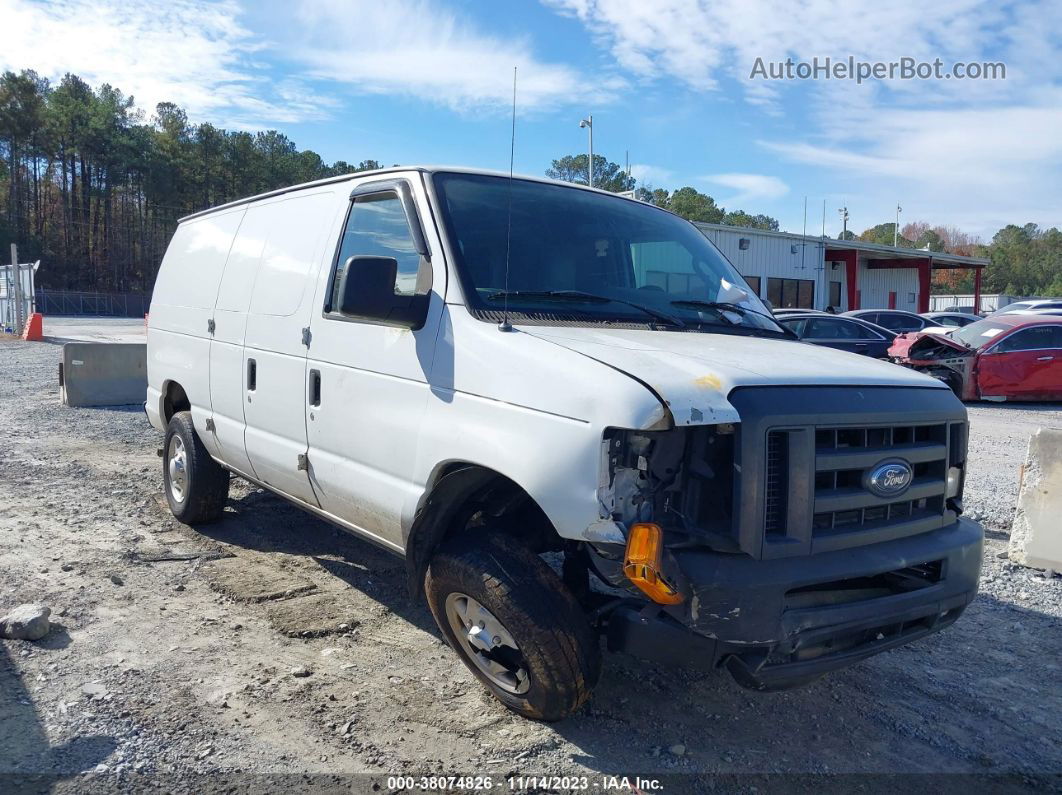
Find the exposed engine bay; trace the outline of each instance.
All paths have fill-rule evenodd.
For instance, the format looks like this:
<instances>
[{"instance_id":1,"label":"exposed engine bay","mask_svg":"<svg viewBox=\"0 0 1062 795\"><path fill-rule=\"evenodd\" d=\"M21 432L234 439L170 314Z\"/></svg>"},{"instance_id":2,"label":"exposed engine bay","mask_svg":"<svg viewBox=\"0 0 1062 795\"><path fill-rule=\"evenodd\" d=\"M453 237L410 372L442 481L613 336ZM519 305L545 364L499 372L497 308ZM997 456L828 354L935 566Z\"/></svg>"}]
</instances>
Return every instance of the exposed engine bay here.
<instances>
[{"instance_id":1,"label":"exposed engine bay","mask_svg":"<svg viewBox=\"0 0 1062 795\"><path fill-rule=\"evenodd\" d=\"M892 357L894 362L931 376L947 384L958 397L963 398L968 388L972 388L973 381L972 376L976 351L946 337L938 334L926 334L910 345L905 355Z\"/></svg>"},{"instance_id":2,"label":"exposed engine bay","mask_svg":"<svg viewBox=\"0 0 1062 795\"><path fill-rule=\"evenodd\" d=\"M602 443L603 465L599 498L602 508L612 519L628 526L635 522L656 522L666 529L674 541L691 541L724 551L734 551L736 547L731 531L733 495L734 442L737 424L722 424L713 426L680 427L664 431L616 430L606 434Z\"/></svg>"}]
</instances>

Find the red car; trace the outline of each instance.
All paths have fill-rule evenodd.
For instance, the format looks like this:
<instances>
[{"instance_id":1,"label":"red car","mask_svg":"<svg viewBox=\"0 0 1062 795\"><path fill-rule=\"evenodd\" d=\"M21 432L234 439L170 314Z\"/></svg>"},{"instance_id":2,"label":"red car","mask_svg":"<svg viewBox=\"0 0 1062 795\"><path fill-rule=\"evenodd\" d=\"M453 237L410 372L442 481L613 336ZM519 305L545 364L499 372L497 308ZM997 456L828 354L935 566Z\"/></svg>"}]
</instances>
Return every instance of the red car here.
<instances>
[{"instance_id":1,"label":"red car","mask_svg":"<svg viewBox=\"0 0 1062 795\"><path fill-rule=\"evenodd\" d=\"M901 335L889 350L890 358L897 363L929 374L945 382L964 400L1062 401L1062 316L1012 314L996 316L973 323L948 334L926 333Z\"/></svg>"}]
</instances>

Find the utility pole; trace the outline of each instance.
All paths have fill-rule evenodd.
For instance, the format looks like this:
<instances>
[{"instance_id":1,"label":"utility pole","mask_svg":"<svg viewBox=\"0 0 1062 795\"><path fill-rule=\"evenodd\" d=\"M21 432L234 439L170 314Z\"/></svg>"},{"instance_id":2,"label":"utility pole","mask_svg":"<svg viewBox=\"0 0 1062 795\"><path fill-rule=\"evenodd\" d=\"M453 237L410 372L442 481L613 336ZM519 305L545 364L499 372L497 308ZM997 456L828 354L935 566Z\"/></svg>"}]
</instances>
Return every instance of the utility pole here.
<instances>
[{"instance_id":1,"label":"utility pole","mask_svg":"<svg viewBox=\"0 0 1062 795\"><path fill-rule=\"evenodd\" d=\"M847 223L849 219L849 211L846 205L841 208L837 209L841 217L843 226L841 240L847 240Z\"/></svg>"},{"instance_id":2,"label":"utility pole","mask_svg":"<svg viewBox=\"0 0 1062 795\"><path fill-rule=\"evenodd\" d=\"M897 202L896 209L896 221L894 227L894 247L898 247L898 242L899 216L902 211L901 206Z\"/></svg>"},{"instance_id":3,"label":"utility pole","mask_svg":"<svg viewBox=\"0 0 1062 795\"><path fill-rule=\"evenodd\" d=\"M589 187L593 187L593 128L592 113L585 119L581 120L579 124L580 128L584 128L588 129L589 141L588 183Z\"/></svg>"}]
</instances>

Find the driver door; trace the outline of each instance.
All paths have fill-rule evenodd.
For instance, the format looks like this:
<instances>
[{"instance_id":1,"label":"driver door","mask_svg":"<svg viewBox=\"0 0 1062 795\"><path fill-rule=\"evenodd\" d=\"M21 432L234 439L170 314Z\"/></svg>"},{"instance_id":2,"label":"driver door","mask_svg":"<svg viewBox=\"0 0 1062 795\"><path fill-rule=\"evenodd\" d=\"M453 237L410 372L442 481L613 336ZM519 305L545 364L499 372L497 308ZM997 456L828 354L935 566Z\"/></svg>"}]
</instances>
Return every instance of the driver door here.
<instances>
[{"instance_id":1,"label":"driver door","mask_svg":"<svg viewBox=\"0 0 1062 795\"><path fill-rule=\"evenodd\" d=\"M982 397L996 397L1036 399L1049 399L1062 394L1062 325L1045 325L1022 329L1005 337L980 356L977 373L978 391Z\"/></svg>"},{"instance_id":2,"label":"driver door","mask_svg":"<svg viewBox=\"0 0 1062 795\"><path fill-rule=\"evenodd\" d=\"M439 241L432 224L422 224L421 218L432 218L418 174L364 182L355 187L345 207L345 219L330 267L321 270L310 324L311 340L307 363L309 389L305 396L310 478L323 510L391 548L402 548L402 509L415 503L424 486L413 479L417 448L417 430L431 394L428 382L443 310L444 268ZM361 256L391 256L399 262L394 289L396 295L431 294L426 324L415 330L345 317L336 310L336 292L347 258Z\"/></svg>"}]
</instances>

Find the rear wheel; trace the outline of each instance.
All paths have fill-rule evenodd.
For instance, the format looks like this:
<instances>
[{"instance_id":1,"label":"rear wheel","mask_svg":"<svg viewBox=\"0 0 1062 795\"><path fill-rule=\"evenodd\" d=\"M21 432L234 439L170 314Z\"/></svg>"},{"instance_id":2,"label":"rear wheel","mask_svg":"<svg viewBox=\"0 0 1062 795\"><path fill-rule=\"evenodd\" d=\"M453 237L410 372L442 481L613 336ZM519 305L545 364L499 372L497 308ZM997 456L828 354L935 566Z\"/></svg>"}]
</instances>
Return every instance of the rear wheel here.
<instances>
[{"instance_id":1,"label":"rear wheel","mask_svg":"<svg viewBox=\"0 0 1062 795\"><path fill-rule=\"evenodd\" d=\"M501 532L475 531L457 537L444 544L431 560L424 585L431 610L445 638L477 678L508 708L528 718L553 721L566 717L586 702L600 674L600 652L598 640L575 599L548 565L519 542Z\"/></svg>"},{"instance_id":2,"label":"rear wheel","mask_svg":"<svg viewBox=\"0 0 1062 795\"><path fill-rule=\"evenodd\" d=\"M222 513L229 489L229 473L211 458L195 431L190 411L182 411L174 414L168 425L163 448L163 470L165 494L172 513L181 522L187 524L201 524L216 520Z\"/></svg>"}]
</instances>

